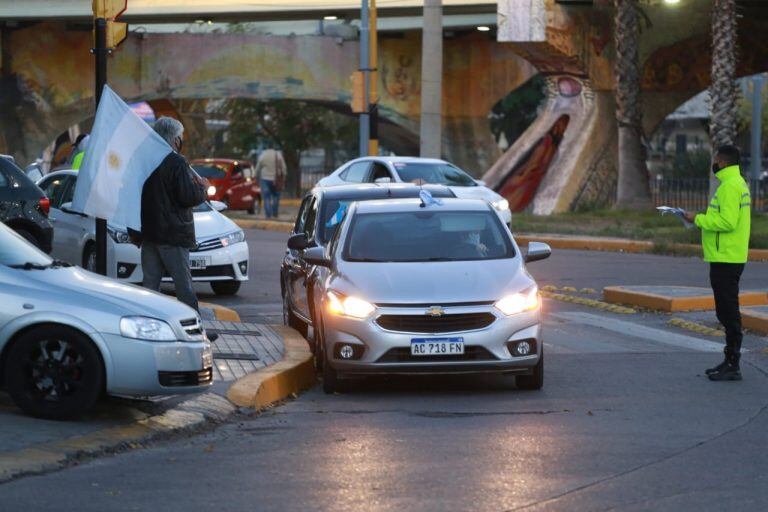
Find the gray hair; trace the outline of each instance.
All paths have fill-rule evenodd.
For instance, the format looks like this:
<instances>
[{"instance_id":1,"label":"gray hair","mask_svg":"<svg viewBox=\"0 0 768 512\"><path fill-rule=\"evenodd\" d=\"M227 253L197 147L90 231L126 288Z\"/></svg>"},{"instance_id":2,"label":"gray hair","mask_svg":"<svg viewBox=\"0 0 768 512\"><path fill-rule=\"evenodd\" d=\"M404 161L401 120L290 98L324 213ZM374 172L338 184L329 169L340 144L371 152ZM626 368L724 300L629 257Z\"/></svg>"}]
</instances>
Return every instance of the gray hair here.
<instances>
[{"instance_id":1,"label":"gray hair","mask_svg":"<svg viewBox=\"0 0 768 512\"><path fill-rule=\"evenodd\" d=\"M165 116L161 116L154 124L154 130L170 145L174 147L175 139L183 136L184 130L183 124L179 121L173 118Z\"/></svg>"}]
</instances>

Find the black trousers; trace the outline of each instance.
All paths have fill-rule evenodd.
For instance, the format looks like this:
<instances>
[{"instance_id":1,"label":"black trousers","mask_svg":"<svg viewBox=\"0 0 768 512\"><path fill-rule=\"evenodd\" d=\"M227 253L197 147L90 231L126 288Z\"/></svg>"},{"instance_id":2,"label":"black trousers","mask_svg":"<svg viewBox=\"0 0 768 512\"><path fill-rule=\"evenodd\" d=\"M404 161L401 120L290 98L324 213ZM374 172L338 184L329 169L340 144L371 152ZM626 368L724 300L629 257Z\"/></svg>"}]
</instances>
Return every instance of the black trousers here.
<instances>
[{"instance_id":1,"label":"black trousers","mask_svg":"<svg viewBox=\"0 0 768 512\"><path fill-rule=\"evenodd\" d=\"M726 344L725 353L727 357L739 355L743 338L741 318L739 307L739 282L745 266L744 264L719 263L710 263L710 280L714 295L717 318L724 327L726 334Z\"/></svg>"}]
</instances>

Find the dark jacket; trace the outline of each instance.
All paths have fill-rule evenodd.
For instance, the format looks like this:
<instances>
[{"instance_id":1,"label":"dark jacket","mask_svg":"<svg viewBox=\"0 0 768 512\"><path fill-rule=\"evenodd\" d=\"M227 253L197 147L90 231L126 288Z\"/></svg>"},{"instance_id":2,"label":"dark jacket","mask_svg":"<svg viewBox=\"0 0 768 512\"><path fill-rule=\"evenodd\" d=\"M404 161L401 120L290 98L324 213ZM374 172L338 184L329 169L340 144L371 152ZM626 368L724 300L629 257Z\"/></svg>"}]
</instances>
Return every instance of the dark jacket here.
<instances>
[{"instance_id":1,"label":"dark jacket","mask_svg":"<svg viewBox=\"0 0 768 512\"><path fill-rule=\"evenodd\" d=\"M203 202L206 198L204 185L193 180L192 172L185 158L175 152L171 152L145 182L142 193L141 210L142 234L143 240L159 244L170 245L192 249L196 247L193 208Z\"/></svg>"}]
</instances>

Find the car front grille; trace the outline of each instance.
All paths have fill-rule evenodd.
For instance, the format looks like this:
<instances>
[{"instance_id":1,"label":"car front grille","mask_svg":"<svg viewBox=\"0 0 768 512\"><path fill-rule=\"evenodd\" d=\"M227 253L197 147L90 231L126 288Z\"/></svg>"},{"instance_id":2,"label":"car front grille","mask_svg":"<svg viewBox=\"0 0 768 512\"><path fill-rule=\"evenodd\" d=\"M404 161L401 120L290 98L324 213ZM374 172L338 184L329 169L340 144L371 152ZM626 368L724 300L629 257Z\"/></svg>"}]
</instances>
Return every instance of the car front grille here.
<instances>
[{"instance_id":1,"label":"car front grille","mask_svg":"<svg viewBox=\"0 0 768 512\"><path fill-rule=\"evenodd\" d=\"M224 247L220 238L212 238L198 243L196 248L191 250L190 252L200 252L212 250Z\"/></svg>"},{"instance_id":2,"label":"car front grille","mask_svg":"<svg viewBox=\"0 0 768 512\"><path fill-rule=\"evenodd\" d=\"M212 367L197 371L159 371L158 376L160 385L166 387L173 387L196 386L210 384L213 379Z\"/></svg>"},{"instance_id":3,"label":"car front grille","mask_svg":"<svg viewBox=\"0 0 768 512\"><path fill-rule=\"evenodd\" d=\"M486 348L479 346L465 346L465 354L440 355L418 356L411 355L410 348L406 347L393 348L386 352L382 357L377 360L377 363L427 362L465 362L498 360Z\"/></svg>"},{"instance_id":4,"label":"car front grille","mask_svg":"<svg viewBox=\"0 0 768 512\"><path fill-rule=\"evenodd\" d=\"M415 333L442 333L468 331L480 329L488 326L496 320L493 314L486 312L476 313L446 314L441 316L419 315L395 315L389 314L381 315L376 321L379 326L389 331Z\"/></svg>"}]
</instances>

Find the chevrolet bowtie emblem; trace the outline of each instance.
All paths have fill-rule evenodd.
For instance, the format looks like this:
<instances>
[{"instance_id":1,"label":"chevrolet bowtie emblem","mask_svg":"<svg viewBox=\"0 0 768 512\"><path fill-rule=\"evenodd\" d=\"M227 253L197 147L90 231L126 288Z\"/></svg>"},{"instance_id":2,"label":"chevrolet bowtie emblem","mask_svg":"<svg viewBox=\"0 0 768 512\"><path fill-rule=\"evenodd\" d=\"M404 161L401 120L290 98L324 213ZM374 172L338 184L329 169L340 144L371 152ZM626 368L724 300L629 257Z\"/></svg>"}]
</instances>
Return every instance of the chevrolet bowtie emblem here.
<instances>
[{"instance_id":1,"label":"chevrolet bowtie emblem","mask_svg":"<svg viewBox=\"0 0 768 512\"><path fill-rule=\"evenodd\" d=\"M433 317L438 317L442 316L446 313L445 312L443 308L439 306L432 306L426 310L426 314Z\"/></svg>"}]
</instances>

